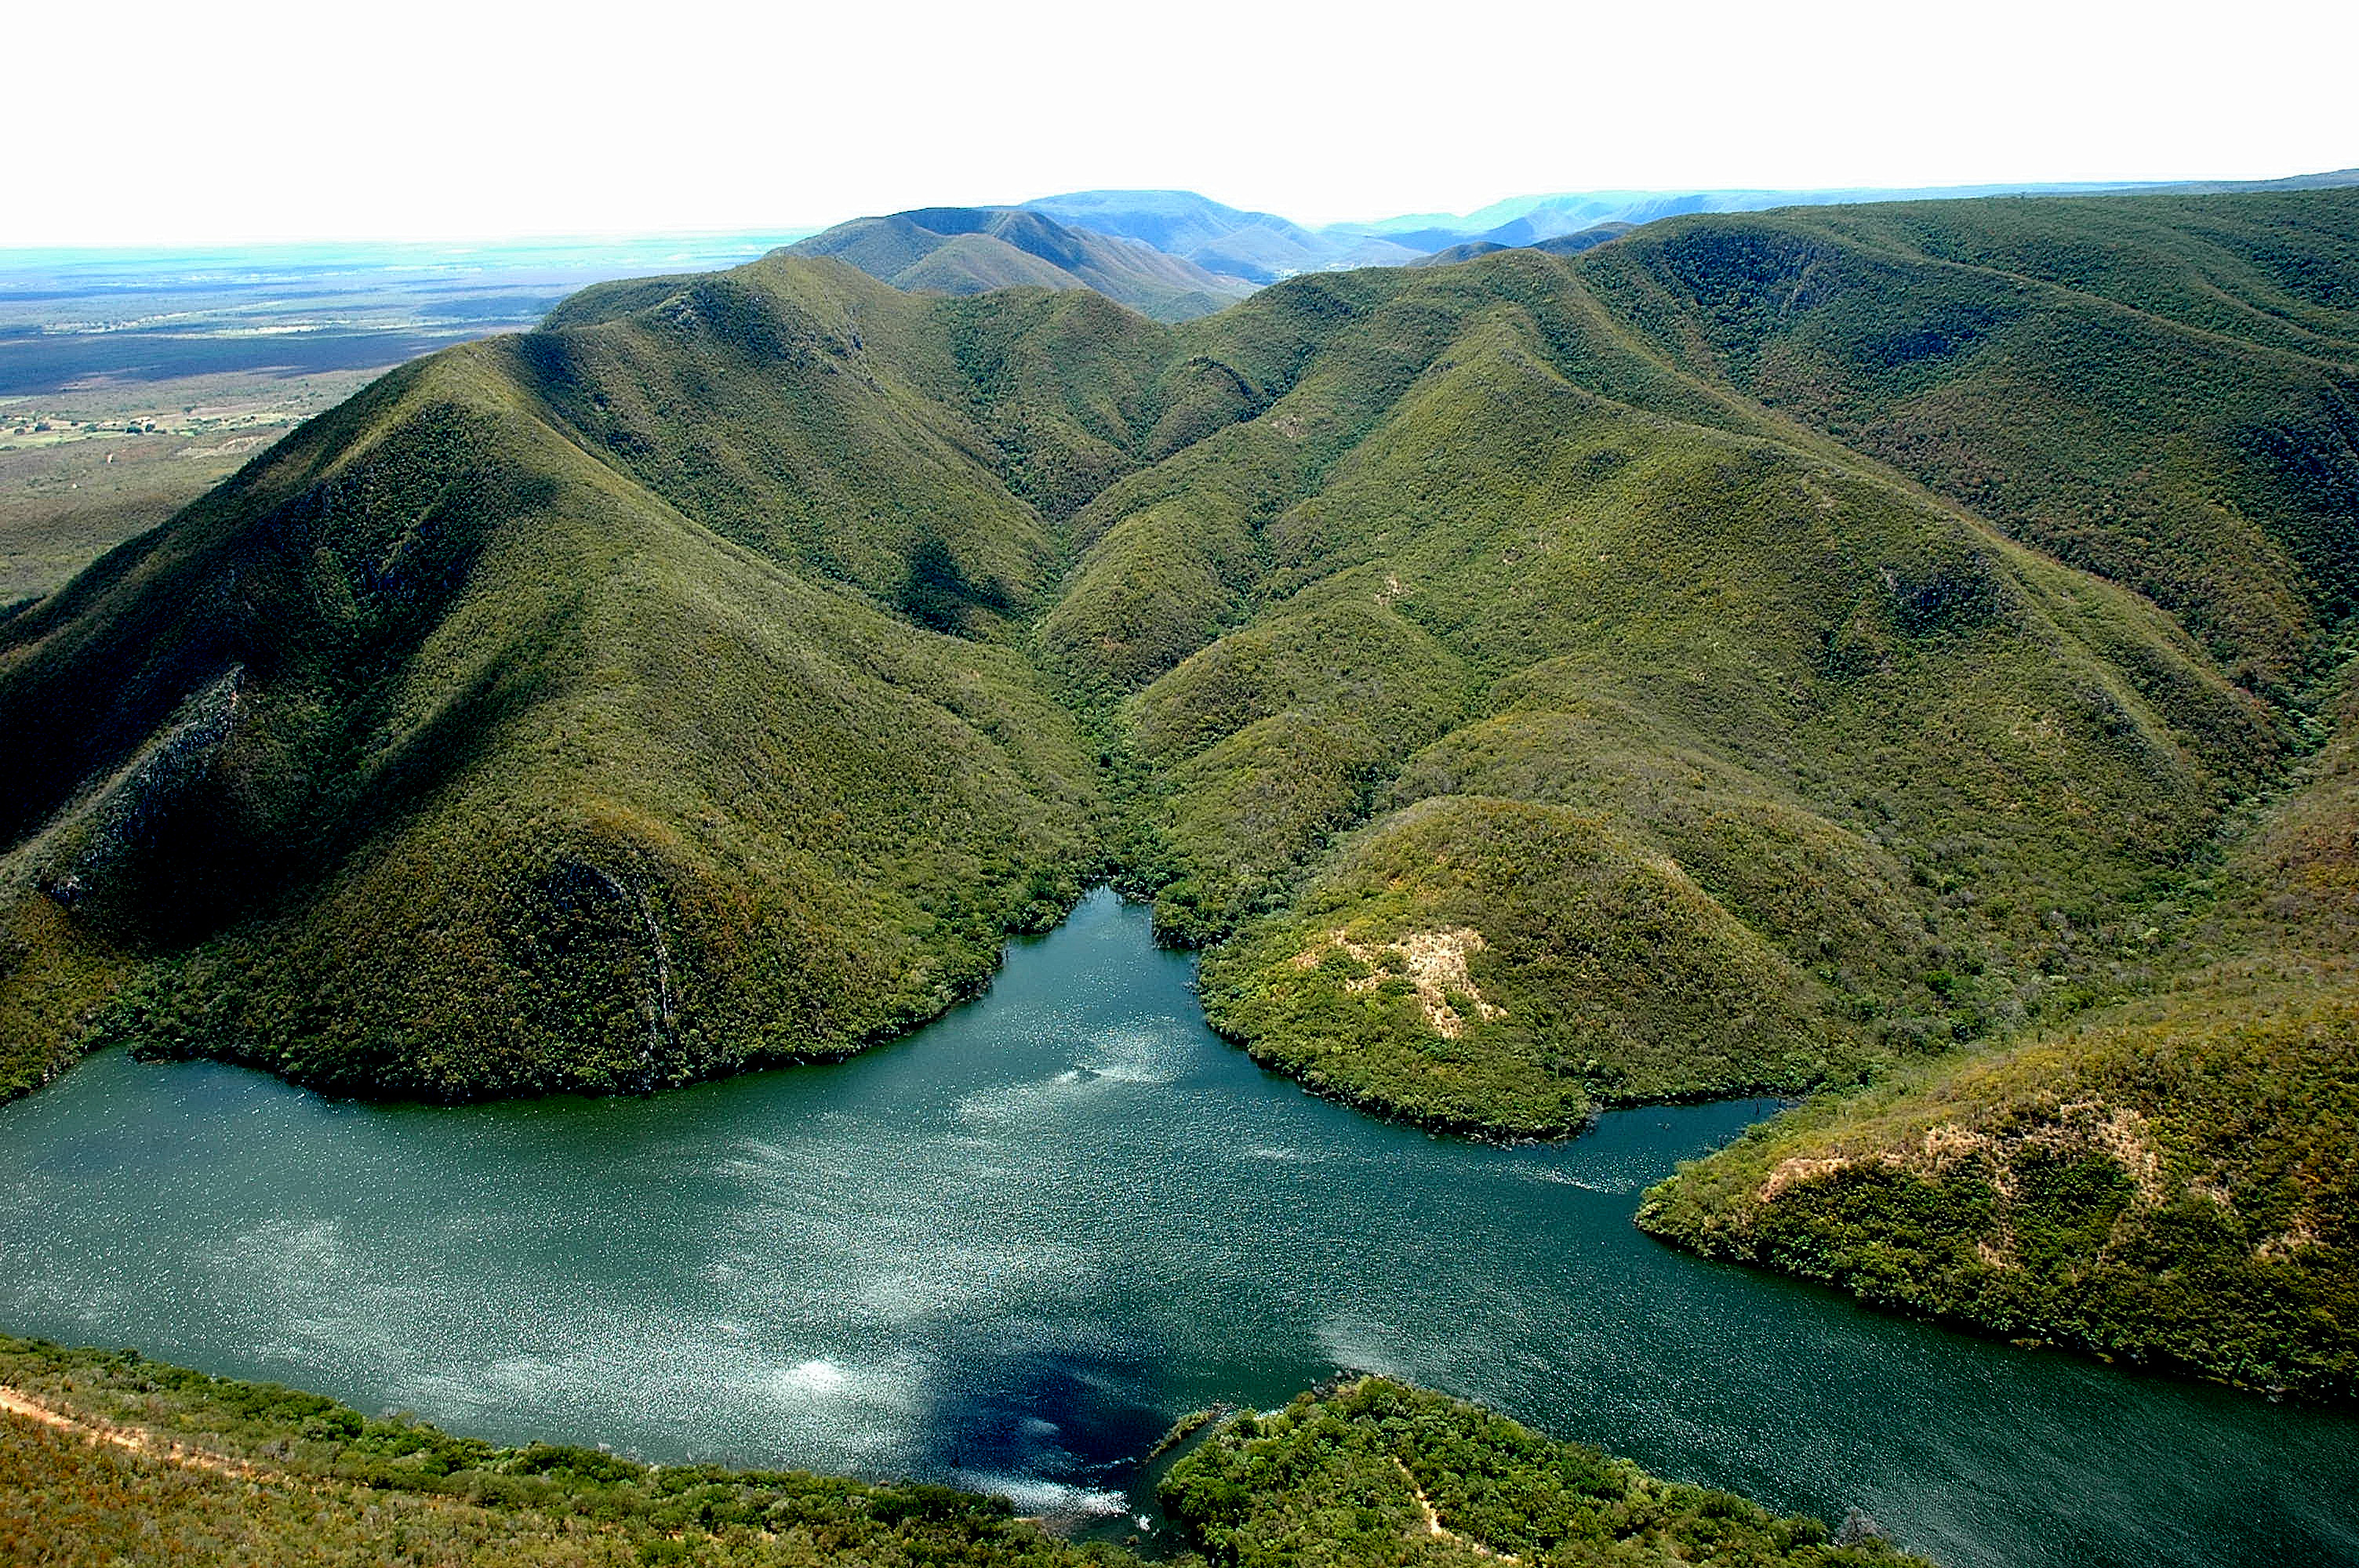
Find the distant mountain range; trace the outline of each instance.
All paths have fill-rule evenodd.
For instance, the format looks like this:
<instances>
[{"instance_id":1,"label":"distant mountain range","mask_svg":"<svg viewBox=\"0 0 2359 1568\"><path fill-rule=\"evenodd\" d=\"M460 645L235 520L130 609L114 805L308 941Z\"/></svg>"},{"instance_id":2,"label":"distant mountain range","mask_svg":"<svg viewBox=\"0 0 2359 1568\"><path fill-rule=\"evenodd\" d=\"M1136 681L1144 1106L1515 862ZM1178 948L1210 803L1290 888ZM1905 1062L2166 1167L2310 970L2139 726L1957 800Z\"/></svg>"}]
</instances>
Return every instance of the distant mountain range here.
<instances>
[{"instance_id":1,"label":"distant mountain range","mask_svg":"<svg viewBox=\"0 0 2359 1568\"><path fill-rule=\"evenodd\" d=\"M1572 255L1630 232L1636 225L1625 222L1604 222L1571 233L1528 242L1528 247L1549 254ZM1420 257L1408 265L1418 267L1445 265L1516 246L1503 242L1478 239L1457 243Z\"/></svg>"},{"instance_id":2,"label":"distant mountain range","mask_svg":"<svg viewBox=\"0 0 2359 1568\"><path fill-rule=\"evenodd\" d=\"M1069 192L1009 206L920 209L841 223L790 247L797 254L832 255L904 289L961 295L1021 284L1092 288L1167 322L1206 314L1262 286L1304 273L1360 267L1448 264L1506 248L1530 246L1559 254L1573 254L1659 219L1689 214L2016 195L2195 194L2317 189L2359 184L2359 168L2265 181L2064 183L1906 189L1606 190L1508 198L1464 215L1421 213L1314 228L1272 213L1242 210L1183 190L1106 189Z\"/></svg>"},{"instance_id":3,"label":"distant mountain range","mask_svg":"<svg viewBox=\"0 0 2359 1568\"><path fill-rule=\"evenodd\" d=\"M2261 181L2037 183L1916 188L1850 188L1818 189L1601 190L1512 197L1464 215L1422 213L1329 226L1320 232L1339 243L1352 237L1376 239L1426 253L1475 241L1508 247L1527 244L1606 223L1634 225L1685 214L1767 211L1777 208L2027 195L2194 194L2316 189L2359 184L2359 168Z\"/></svg>"},{"instance_id":4,"label":"distant mountain range","mask_svg":"<svg viewBox=\"0 0 2359 1568\"><path fill-rule=\"evenodd\" d=\"M1016 208L930 208L853 220L788 247L793 254L835 257L894 286L918 292L967 295L1025 284L1060 288L1091 287L1154 319L1175 321L1207 314L1252 291L1263 280L1219 276L1185 256L1114 232L1067 226L1038 212Z\"/></svg>"},{"instance_id":5,"label":"distant mountain range","mask_svg":"<svg viewBox=\"0 0 2359 1568\"><path fill-rule=\"evenodd\" d=\"M1359 266L1405 265L1435 247L1400 239L1310 228L1270 213L1239 211L1187 190L1093 190L1043 198L1022 204L1072 226L1133 239L1190 260L1208 270L1263 284L1302 272Z\"/></svg>"}]
</instances>

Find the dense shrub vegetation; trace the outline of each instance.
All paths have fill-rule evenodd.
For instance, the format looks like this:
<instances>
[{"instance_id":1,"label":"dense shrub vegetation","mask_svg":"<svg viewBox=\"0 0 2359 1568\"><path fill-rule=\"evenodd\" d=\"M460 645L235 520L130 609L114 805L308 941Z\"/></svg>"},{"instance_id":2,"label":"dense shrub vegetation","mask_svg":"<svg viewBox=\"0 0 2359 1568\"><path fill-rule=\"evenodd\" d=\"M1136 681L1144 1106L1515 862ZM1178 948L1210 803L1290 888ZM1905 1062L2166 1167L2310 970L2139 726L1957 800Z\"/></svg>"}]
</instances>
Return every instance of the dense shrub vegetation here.
<instances>
[{"instance_id":1,"label":"dense shrub vegetation","mask_svg":"<svg viewBox=\"0 0 2359 1568\"><path fill-rule=\"evenodd\" d=\"M1384 278L1319 359L1248 426L1312 438L1331 416L1353 443L1262 529L1258 594L1210 590L1198 615L1248 621L1147 683L1123 711L1162 785L1158 928L1173 940L1223 945L1205 962L1207 1011L1264 1057L1356 1102L1489 1131L1559 1131L1613 1100L1832 1081L2003 1029L2116 982L2140 961L2136 910L2209 841L2222 813L2275 765L2279 724L2146 602L2016 547L1994 530L1810 444L1742 404L1650 373L1572 271L1523 253ZM1462 969L1489 1009L1457 1008L1454 1032L1419 999L1409 957L1349 958L1456 929L1480 935ZM1124 523L1082 559L1081 582L1119 541Z\"/></svg>"},{"instance_id":2,"label":"dense shrub vegetation","mask_svg":"<svg viewBox=\"0 0 2359 1568\"><path fill-rule=\"evenodd\" d=\"M375 1418L314 1394L176 1368L122 1351L75 1350L0 1336L0 1384L80 1424L73 1432L0 1411L0 1557L76 1567L128 1560L261 1564L333 1563L790 1565L832 1563L1072 1568L1136 1563L1118 1549L1074 1546L1016 1517L1004 1500L924 1484L880 1485L799 1473L643 1464L599 1450L539 1444L505 1450L401 1417ZM1463 1560L1503 1552L1539 1565L1708 1561L1737 1568L1916 1563L1872 1538L1836 1545L1818 1520L1777 1517L1731 1493L1661 1482L1596 1450L1550 1440L1473 1407L1378 1379L1301 1400L1277 1417L1232 1421L1174 1465L1161 1490L1172 1519L1215 1563L1381 1563Z\"/></svg>"},{"instance_id":3,"label":"dense shrub vegetation","mask_svg":"<svg viewBox=\"0 0 2359 1568\"><path fill-rule=\"evenodd\" d=\"M1738 221L1659 224L1592 254L1583 272L1620 315L1675 360L1888 463L2067 561L2136 587L2181 617L2240 679L2267 690L2298 679L2321 626L2353 609L2359 571L2349 528L2359 502L2359 252L2352 245L2359 193L2342 189L2312 201L2263 197L1941 203L1801 211Z\"/></svg>"},{"instance_id":4,"label":"dense shrub vegetation","mask_svg":"<svg viewBox=\"0 0 2359 1568\"><path fill-rule=\"evenodd\" d=\"M1118 1553L1076 1548L1016 1518L1006 1501L926 1484L874 1485L796 1472L734 1471L712 1465L649 1466L597 1450L543 1444L504 1450L404 1419L375 1419L317 1395L190 1372L122 1352L77 1351L0 1336L0 1381L56 1410L137 1443L103 1443L0 1412L0 1559L77 1567L128 1561L260 1565L320 1563L626 1564L793 1565L857 1562L885 1568L948 1563L1039 1568L1131 1561Z\"/></svg>"},{"instance_id":5,"label":"dense shrub vegetation","mask_svg":"<svg viewBox=\"0 0 2359 1568\"><path fill-rule=\"evenodd\" d=\"M1452 266L1303 276L1175 326L1069 288L922 297L820 256L587 289L533 331L413 364L293 435L207 498L0 626L1 1093L28 1087L93 1040L238 1057L349 1091L452 1098L563 1088L629 1090L859 1048L984 982L1004 933L1052 921L1093 876L1153 899L1164 939L1201 947L1208 1015L1262 1058L1356 1104L1497 1135L1561 1132L1618 1100L1883 1081L1887 1093L2043 1047L2091 1005L2196 993L2222 849L2318 730L2305 708L2352 604L2359 475L2359 196L2336 190L2220 197L1980 201L1673 219L1571 256L1502 250ZM2266 1056L2308 1059L2338 983L2304 971ZM2097 1013L2126 1062L2163 1050L2150 1015ZM1802 1237L1752 1254L1845 1278ZM2242 1144L2299 1142L2309 1094ZM1882 1198L1824 1221L1874 1232Z\"/></svg>"},{"instance_id":6,"label":"dense shrub vegetation","mask_svg":"<svg viewBox=\"0 0 2359 1568\"><path fill-rule=\"evenodd\" d=\"M1945 1058L1853 1098L1811 1103L1777 1119L1650 1193L1640 1224L1686 1246L1829 1281L1879 1303L1941 1315L2011 1337L2055 1341L2267 1388L2347 1398L2359 1393L2359 703L2343 699L2335 740L2221 871L2203 905L2179 923L2180 971L2156 992L1984 1053Z\"/></svg>"},{"instance_id":7,"label":"dense shrub vegetation","mask_svg":"<svg viewBox=\"0 0 2359 1568\"><path fill-rule=\"evenodd\" d=\"M1471 1564L1505 1558L1545 1568L1707 1563L1735 1568L1813 1565L1922 1564L1854 1525L1841 1542L1816 1519L1776 1516L1742 1497L1710 1488L1664 1482L1596 1449L1549 1439L1477 1407L1382 1379L1367 1378L1301 1398L1280 1412L1234 1418L1172 1465L1158 1491L1165 1509L1215 1563L1239 1568L1290 1568L1297 1564Z\"/></svg>"},{"instance_id":8,"label":"dense shrub vegetation","mask_svg":"<svg viewBox=\"0 0 2359 1568\"><path fill-rule=\"evenodd\" d=\"M1097 773L1076 724L1004 637L1008 616L1038 596L1056 546L1040 517L983 460L991 388L972 389L940 328L947 312L984 336L1055 335L1072 314L1159 332L1095 297L1034 300L1023 322L976 325L968 307L925 306L827 264L785 263L692 285L615 322L598 319L601 290L569 308L585 324L460 350L404 370L288 440L158 534L126 547L7 627L0 708L27 741L7 752L5 805L20 896L66 913L71 952L52 916L18 915L6 1006L42 1028L8 1044L38 1065L130 971L96 1037L246 1058L341 1089L451 1098L561 1088L645 1089L749 1064L841 1053L927 1016L986 978L1004 931L1055 920L1100 863ZM918 625L891 607L927 562L973 600L934 607L961 636ZM1091 441L1082 412L1040 411L1027 427L1035 471ZM858 332L910 362L902 380L839 368Z\"/></svg>"}]
</instances>

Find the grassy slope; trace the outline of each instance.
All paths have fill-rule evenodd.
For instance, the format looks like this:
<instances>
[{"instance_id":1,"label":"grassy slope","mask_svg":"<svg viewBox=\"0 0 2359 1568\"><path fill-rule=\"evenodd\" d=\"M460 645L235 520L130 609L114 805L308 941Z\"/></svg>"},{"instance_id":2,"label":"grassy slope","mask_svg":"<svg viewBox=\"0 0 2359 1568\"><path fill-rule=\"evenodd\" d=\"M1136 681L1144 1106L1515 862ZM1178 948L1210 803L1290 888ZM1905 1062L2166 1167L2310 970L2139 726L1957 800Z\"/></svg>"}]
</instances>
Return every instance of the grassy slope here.
<instances>
[{"instance_id":1,"label":"grassy slope","mask_svg":"<svg viewBox=\"0 0 2359 1568\"><path fill-rule=\"evenodd\" d=\"M2066 961L2050 911L2064 911L2088 964L2121 933L2127 908L2207 838L2222 806L2251 786L2275 748L2258 706L2210 672L2190 637L2133 597L2041 559L1864 464L1833 460L1767 414L1665 366L1619 329L1573 268L1523 252L1452 268L1281 286L1190 333L1229 353L1258 416L1109 491L1079 519L1098 532L1045 631L1052 656L1093 665L1102 689L1128 690L1128 736L1165 790L1158 928L1180 941L1234 940L1206 959L1205 1000L1215 1023L1325 1091L1440 1123L1500 1131L1561 1130L1601 1102L1762 1086L1797 1088L2020 1018ZM1420 933L1466 932L1464 1024L1453 1039L1394 946Z\"/></svg>"},{"instance_id":2,"label":"grassy slope","mask_svg":"<svg viewBox=\"0 0 2359 1568\"><path fill-rule=\"evenodd\" d=\"M1038 589L1049 549L1036 511L998 479L989 396L958 368L951 313L825 263L777 262L636 299L608 321L587 300L560 331L466 347L404 371L292 438L165 530L129 546L6 629L0 698L10 730L42 739L10 753L10 871L93 941L158 959L114 1010L110 1029L158 1048L232 1054L338 1087L441 1096L653 1087L755 1062L841 1052L931 1013L989 972L1002 930L1053 919L1096 860L1094 772L1072 722L994 631ZM46 946L16 963L6 1005L68 1023L106 983L55 980L76 966ZM833 534L761 503L789 474L843 523ZM1050 468L1084 438L1071 415L1035 421L1029 462ZM27 1062L52 1061L56 1041L11 1039ZM713 453L734 457L739 485L708 481ZM642 409L664 438L635 441Z\"/></svg>"},{"instance_id":3,"label":"grassy slope","mask_svg":"<svg viewBox=\"0 0 2359 1568\"><path fill-rule=\"evenodd\" d=\"M70 1351L0 1336L0 1379L49 1406L142 1438L135 1451L0 1413L0 1558L69 1565L159 1561L249 1565L435 1562L475 1565L701 1564L772 1568L853 1562L885 1567L946 1563L1035 1568L1136 1561L1117 1552L1074 1547L1018 1519L1004 1501L927 1485L874 1485L796 1472L732 1471L711 1465L649 1467L598 1451L538 1444L507 1451L410 1422L376 1420L314 1395L188 1372L121 1352Z\"/></svg>"},{"instance_id":4,"label":"grassy slope","mask_svg":"<svg viewBox=\"0 0 2359 1568\"><path fill-rule=\"evenodd\" d=\"M1582 274L1660 351L1894 466L2062 559L2136 588L2179 615L2239 681L2273 691L2296 684L2323 627L2359 603L2347 524L2359 501L2359 193L2336 192L2194 199L1999 201L1833 210L1658 224L1589 256Z\"/></svg>"},{"instance_id":5,"label":"grassy slope","mask_svg":"<svg viewBox=\"0 0 2359 1568\"><path fill-rule=\"evenodd\" d=\"M1570 259L1507 251L1454 267L1305 276L1173 330L1080 291L919 298L810 257L585 290L537 333L462 349L392 376L0 631L9 871L25 888L0 1004L45 1033L10 1043L28 1080L113 986L150 958L110 1015L114 1034L248 1057L341 1087L446 1095L658 1085L757 1061L843 1050L923 1015L985 973L998 932L1052 915L1087 871L1118 854L1170 940L1202 944L1214 1022L1326 1093L1467 1129L1556 1132L1613 1100L1843 1081L2147 982L2149 914L2279 760L2283 692L2337 611L2336 519L2347 520L2340 275L2350 214L2334 193L2149 207L2110 202L1943 204L1937 235L1914 208L1679 221ZM1928 430L2015 488L1984 492L1880 429ZM2181 612L2023 547L2069 512L2085 558ZM2109 261L2073 275L2006 225L2036 219ZM2245 595L2226 621L2162 590L2200 568Z\"/></svg>"},{"instance_id":6,"label":"grassy slope","mask_svg":"<svg viewBox=\"0 0 2359 1568\"><path fill-rule=\"evenodd\" d=\"M1829 1281L1879 1303L1935 1314L2009 1336L2058 1341L2261 1386L2345 1398L2359 1392L2359 701L2344 697L2338 733L2301 784L2221 871L2211 907L2187 923L2180 973L2155 993L1990 1053L1948 1058L1850 1098L1812 1103L1780 1118L1650 1193L1640 1223L1681 1245Z\"/></svg>"},{"instance_id":7,"label":"grassy slope","mask_svg":"<svg viewBox=\"0 0 2359 1568\"><path fill-rule=\"evenodd\" d=\"M2359 515L2357 203L2346 193L2321 200L1995 202L1946 213L1923 206L1782 217L1727 226L1669 225L1592 264L1604 287L1670 354L1859 447L2062 556L2152 592L2237 679L2272 695L2294 691L2352 604L2352 516ZM2123 967L2136 1000L1901 1075L1863 1097L1807 1106L1658 1190L1642 1223L1685 1244L1833 1281L1875 1302L2252 1383L2346 1397L2359 1387L2359 1287L2351 1220L2359 1178L2348 1157L2359 1108L2359 987L2354 987L2352 711L2346 697L2328 752L2220 873L2152 904L2151 958Z\"/></svg>"},{"instance_id":8,"label":"grassy slope","mask_svg":"<svg viewBox=\"0 0 2359 1568\"><path fill-rule=\"evenodd\" d=\"M1778 1517L1732 1493L1660 1481L1594 1448L1552 1440L1472 1405L1375 1377L1300 1397L1281 1412L1235 1417L1174 1465L1158 1490L1164 1507L1217 1563L1249 1568L1300 1564L1475 1564L1505 1559L1539 1565L1668 1564L1707 1562L1733 1568L1922 1564L1874 1537L1836 1543L1820 1520Z\"/></svg>"}]
</instances>

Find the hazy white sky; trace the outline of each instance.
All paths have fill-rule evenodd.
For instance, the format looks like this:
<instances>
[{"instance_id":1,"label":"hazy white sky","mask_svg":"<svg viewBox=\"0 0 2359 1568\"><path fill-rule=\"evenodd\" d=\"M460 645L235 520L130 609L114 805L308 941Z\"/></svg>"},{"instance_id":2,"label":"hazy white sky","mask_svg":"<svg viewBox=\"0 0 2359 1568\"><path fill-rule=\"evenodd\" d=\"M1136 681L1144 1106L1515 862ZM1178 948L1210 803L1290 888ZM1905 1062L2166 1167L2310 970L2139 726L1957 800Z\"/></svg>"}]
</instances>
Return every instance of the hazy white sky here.
<instances>
[{"instance_id":1,"label":"hazy white sky","mask_svg":"<svg viewBox=\"0 0 2359 1568\"><path fill-rule=\"evenodd\" d=\"M512 0L216 0L16 5L0 18L1 245L245 239L475 237L810 226L917 204L1006 201L1093 186L1180 187L1310 222L1472 208L1509 194L1598 188L1896 186L2063 179L2256 178L2359 165L2359 5L2348 0L2261 0L2194 5L2060 0L1511 3L1127 5L1044 0L756 5L667 0L630 5Z\"/></svg>"}]
</instances>

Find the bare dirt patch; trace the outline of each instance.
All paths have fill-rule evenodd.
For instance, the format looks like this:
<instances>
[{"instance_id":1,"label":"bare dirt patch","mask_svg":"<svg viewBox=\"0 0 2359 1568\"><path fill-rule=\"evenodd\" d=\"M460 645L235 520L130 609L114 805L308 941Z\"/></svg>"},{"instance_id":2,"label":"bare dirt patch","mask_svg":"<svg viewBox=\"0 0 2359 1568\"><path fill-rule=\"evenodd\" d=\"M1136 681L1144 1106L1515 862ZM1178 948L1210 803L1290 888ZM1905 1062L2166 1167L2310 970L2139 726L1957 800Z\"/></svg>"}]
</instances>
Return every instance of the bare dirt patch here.
<instances>
[{"instance_id":1,"label":"bare dirt patch","mask_svg":"<svg viewBox=\"0 0 2359 1568\"><path fill-rule=\"evenodd\" d=\"M1391 943L1362 944L1352 941L1343 928L1332 929L1325 943L1316 944L1290 960L1295 968L1306 971L1316 967L1325 950L1337 947L1370 969L1370 973L1343 982L1346 992L1364 993L1375 989L1391 977L1405 976L1414 987L1430 1026L1444 1038L1458 1039L1469 1023L1451 1000L1463 1001L1478 1022L1506 1017L1506 1010L1484 998L1468 973L1467 956L1488 946L1480 931L1462 928L1414 934Z\"/></svg>"},{"instance_id":2,"label":"bare dirt patch","mask_svg":"<svg viewBox=\"0 0 2359 1568\"><path fill-rule=\"evenodd\" d=\"M2133 1109L2088 1099L2057 1105L2034 1127L2006 1137L1955 1122L1935 1122L1909 1145L1857 1154L1790 1157L1779 1162L1756 1190L1755 1200L1765 1203L1797 1186L1862 1166L1910 1171L1928 1176L1946 1175L1962 1164L1973 1164L2002 1199L2017 1195L2015 1162L2028 1152L2064 1155L2095 1152L2109 1156L2136 1184L2137 1206L2155 1207L2165 1200L2161 1158L2149 1139L2144 1116Z\"/></svg>"},{"instance_id":3,"label":"bare dirt patch","mask_svg":"<svg viewBox=\"0 0 2359 1568\"><path fill-rule=\"evenodd\" d=\"M66 1411L35 1400L16 1390L0 1385L0 1411L81 1437L85 1441L155 1456L178 1465L250 1479L260 1474L255 1466L222 1454L160 1438L147 1429L113 1422L101 1418Z\"/></svg>"},{"instance_id":4,"label":"bare dirt patch","mask_svg":"<svg viewBox=\"0 0 2359 1568\"><path fill-rule=\"evenodd\" d=\"M1468 1549L1483 1557L1511 1563L1521 1561L1516 1555L1499 1552L1482 1543L1448 1528L1404 1462L1395 1455L1394 1462L1400 1471L1421 1514L1425 1530L1431 1538L1447 1541Z\"/></svg>"}]
</instances>

